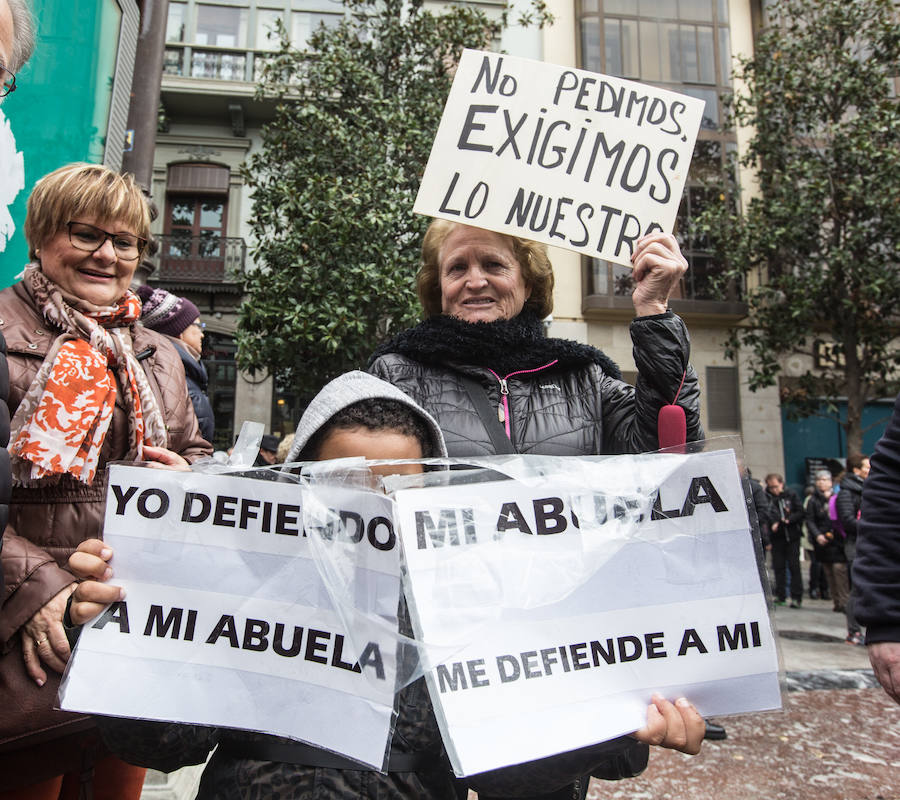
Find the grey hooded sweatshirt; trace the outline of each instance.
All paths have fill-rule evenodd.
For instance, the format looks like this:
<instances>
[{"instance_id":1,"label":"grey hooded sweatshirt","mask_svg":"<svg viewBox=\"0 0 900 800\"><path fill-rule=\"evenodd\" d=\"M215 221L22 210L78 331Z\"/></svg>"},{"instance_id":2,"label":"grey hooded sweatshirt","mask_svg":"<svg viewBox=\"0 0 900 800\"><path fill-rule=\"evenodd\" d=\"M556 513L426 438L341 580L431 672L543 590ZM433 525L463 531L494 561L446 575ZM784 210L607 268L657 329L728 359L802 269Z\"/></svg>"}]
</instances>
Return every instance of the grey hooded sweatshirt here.
<instances>
[{"instance_id":1,"label":"grey hooded sweatshirt","mask_svg":"<svg viewBox=\"0 0 900 800\"><path fill-rule=\"evenodd\" d=\"M433 437L433 451L443 456L447 453L443 435L435 419L405 393L391 384L368 373L356 370L346 373L330 381L313 399L298 424L293 442L286 458L286 463L297 461L304 447L313 435L341 410L362 400L375 399L388 399L400 402L410 407L426 424Z\"/></svg>"}]
</instances>

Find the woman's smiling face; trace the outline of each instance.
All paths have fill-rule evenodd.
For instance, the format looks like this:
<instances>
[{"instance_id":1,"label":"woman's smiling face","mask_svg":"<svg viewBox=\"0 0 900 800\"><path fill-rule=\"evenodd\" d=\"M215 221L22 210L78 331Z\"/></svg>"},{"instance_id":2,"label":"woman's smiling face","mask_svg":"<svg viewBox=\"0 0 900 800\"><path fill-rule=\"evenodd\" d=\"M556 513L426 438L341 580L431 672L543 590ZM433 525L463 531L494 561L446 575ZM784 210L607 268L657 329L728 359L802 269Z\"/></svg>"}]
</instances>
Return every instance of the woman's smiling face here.
<instances>
[{"instance_id":1,"label":"woman's smiling face","mask_svg":"<svg viewBox=\"0 0 900 800\"><path fill-rule=\"evenodd\" d=\"M77 248L71 243L69 230L65 226L39 248L38 256L44 275L67 293L98 306L113 306L124 296L130 285L141 258L126 262L118 256L111 240L107 238L99 248L92 253ZM77 221L106 231L120 233L131 233L121 220L84 218Z\"/></svg>"},{"instance_id":2,"label":"woman's smiling face","mask_svg":"<svg viewBox=\"0 0 900 800\"><path fill-rule=\"evenodd\" d=\"M442 313L471 322L511 319L520 313L531 293L525 282L510 239L498 233L460 224L448 234L440 250L439 267Z\"/></svg>"}]
</instances>

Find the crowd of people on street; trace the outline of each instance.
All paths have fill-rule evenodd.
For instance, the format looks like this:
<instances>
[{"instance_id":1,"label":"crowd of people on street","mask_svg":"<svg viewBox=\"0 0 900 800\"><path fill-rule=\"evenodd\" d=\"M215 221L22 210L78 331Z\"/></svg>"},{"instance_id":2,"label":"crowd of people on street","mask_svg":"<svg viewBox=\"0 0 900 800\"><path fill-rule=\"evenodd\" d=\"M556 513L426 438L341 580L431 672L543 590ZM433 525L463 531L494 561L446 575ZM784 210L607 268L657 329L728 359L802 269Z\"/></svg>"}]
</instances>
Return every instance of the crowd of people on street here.
<instances>
[{"instance_id":1,"label":"crowd of people on street","mask_svg":"<svg viewBox=\"0 0 900 800\"><path fill-rule=\"evenodd\" d=\"M765 550L769 554L774 586L773 591L775 605L786 605L789 597L791 608L801 608L805 590L810 599L832 600L834 612L845 614L847 622L847 644L864 646L864 637L854 612L855 604L851 587L851 571L856 552L863 485L870 468L869 458L861 454L851 454L846 460L846 468L838 477L823 469L816 471L811 484L806 487L802 502L797 492L785 485L784 477L777 473L767 474L765 491L753 491L753 498ZM801 568L801 553L809 566L805 584Z\"/></svg>"},{"instance_id":2,"label":"crowd of people on street","mask_svg":"<svg viewBox=\"0 0 900 800\"><path fill-rule=\"evenodd\" d=\"M135 273L151 237L149 204L133 178L97 164L70 164L43 176L30 193L25 224L30 259L19 282L0 292L0 329L7 349L0 359L0 390L10 415L0 414L0 454L0 513L3 577L0 625L0 800L76 798L138 799L147 766L167 770L207 760L198 798L353 797L465 798L471 788L482 798L585 798L591 777L615 781L643 771L652 745L696 754L712 729L687 698L652 697L644 728L609 742L461 779L454 777L422 678L401 691L387 771L370 770L308 745L240 731L76 714L55 709L57 690L80 625L123 596L112 578L112 549L102 542L106 469L115 460L179 471L213 455L214 419L202 357L204 323L195 303L154 286L134 286ZM510 453L571 456L652 452L660 448L660 411L674 409L683 417L684 442L702 440L699 381L690 363L690 340L684 321L669 309L669 300L688 268L674 235L655 231L636 241L632 256L634 317L629 326L638 378L630 386L611 359L593 346L546 336L542 320L552 311L554 275L545 244L445 220L433 220L425 235L416 283L424 321L376 347L365 370L339 376L314 397L292 437L262 436L258 467L352 456L413 460L436 456L470 457ZM878 678L900 703L900 538L896 521L900 474L900 399L894 417L872 460L851 454L841 477L820 470L802 500L779 473L749 483L763 547L771 556L775 603L799 609L805 598L800 554L807 553L809 597L830 601L846 618L849 645L869 644ZM0 0L0 64L11 72L21 66L31 47L20 0ZM400 626L409 634L409 615L401 605Z\"/></svg>"}]
</instances>

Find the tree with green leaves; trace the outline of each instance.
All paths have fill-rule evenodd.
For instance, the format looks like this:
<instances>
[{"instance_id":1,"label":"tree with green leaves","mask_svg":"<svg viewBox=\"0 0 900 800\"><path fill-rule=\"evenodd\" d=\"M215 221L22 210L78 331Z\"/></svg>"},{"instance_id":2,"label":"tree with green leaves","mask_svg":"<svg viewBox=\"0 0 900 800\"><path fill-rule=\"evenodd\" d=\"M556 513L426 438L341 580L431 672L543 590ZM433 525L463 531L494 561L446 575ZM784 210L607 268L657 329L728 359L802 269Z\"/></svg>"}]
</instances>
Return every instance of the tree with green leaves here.
<instances>
[{"instance_id":1,"label":"tree with green leaves","mask_svg":"<svg viewBox=\"0 0 900 800\"><path fill-rule=\"evenodd\" d=\"M266 369L302 395L310 396L327 380L351 368L362 366L381 339L415 323L420 313L414 286L422 235L429 221L411 212L462 48L486 49L497 40L508 22L507 11L491 18L474 6L451 6L437 14L424 9L422 0L344 0L345 18L339 26L315 31L305 52L291 48L282 33L281 49L268 64L259 88L260 95L277 101L275 119L263 129L261 149L249 159L244 173L252 194L255 268L247 276L238 332L238 363L244 370ZM519 19L519 25L550 21L542 2L535 3L531 18Z\"/></svg>"},{"instance_id":2,"label":"tree with green leaves","mask_svg":"<svg viewBox=\"0 0 900 800\"><path fill-rule=\"evenodd\" d=\"M900 316L900 107L894 93L900 70L900 22L894 0L783 0L768 10L768 25L758 38L753 57L741 61L737 76L747 87L732 98L733 122L753 130L741 164L756 171L758 191L740 215L730 197L703 217L703 224L724 267L723 283L747 280L748 324L735 330L728 348L733 358L741 347L749 357L751 390L776 384L785 359L793 355L810 356L821 341L830 347L830 360L806 370L798 380L782 381L781 397L788 414L794 418L817 414L837 416L836 398L847 397L847 415L841 420L850 453L862 449L862 409L869 400L897 394L900 356L896 341Z\"/></svg>"}]
</instances>

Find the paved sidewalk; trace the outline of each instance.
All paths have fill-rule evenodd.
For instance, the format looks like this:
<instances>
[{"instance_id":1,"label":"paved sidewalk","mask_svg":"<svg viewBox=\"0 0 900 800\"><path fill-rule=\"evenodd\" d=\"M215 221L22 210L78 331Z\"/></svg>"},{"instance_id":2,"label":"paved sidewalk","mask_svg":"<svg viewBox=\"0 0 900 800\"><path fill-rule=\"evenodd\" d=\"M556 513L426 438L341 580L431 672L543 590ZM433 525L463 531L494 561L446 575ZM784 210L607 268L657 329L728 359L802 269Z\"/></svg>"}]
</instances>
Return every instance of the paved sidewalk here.
<instances>
[{"instance_id":1,"label":"paved sidewalk","mask_svg":"<svg viewBox=\"0 0 900 800\"><path fill-rule=\"evenodd\" d=\"M805 601L802 609L776 608L775 619L785 673L785 710L718 719L729 732L726 741L705 743L698 757L655 748L647 771L639 778L613 783L593 781L588 800L900 800L900 708L876 685L864 648L845 644L845 618L831 611L830 601Z\"/></svg>"},{"instance_id":2,"label":"paved sidewalk","mask_svg":"<svg viewBox=\"0 0 900 800\"><path fill-rule=\"evenodd\" d=\"M865 648L846 644L844 640L847 633L845 616L832 610L832 601L814 600L804 600L802 608L794 610L788 606L775 607L774 623L779 637L784 668L788 673L804 671L846 669L871 669Z\"/></svg>"}]
</instances>

